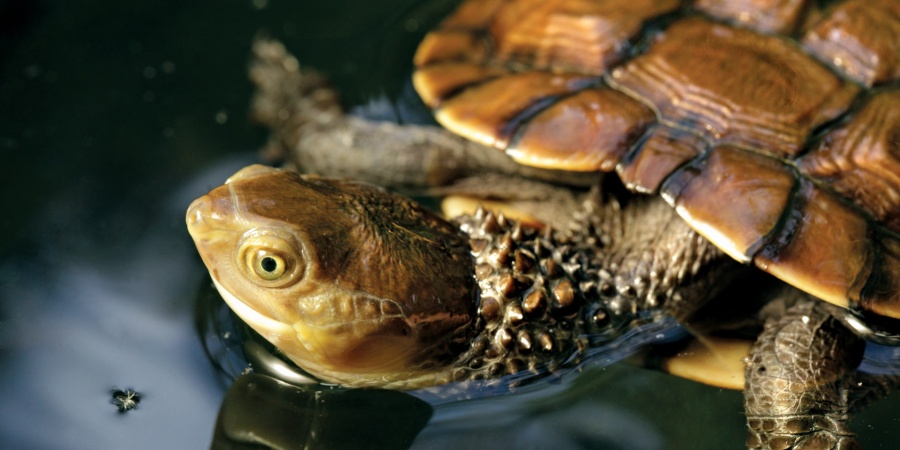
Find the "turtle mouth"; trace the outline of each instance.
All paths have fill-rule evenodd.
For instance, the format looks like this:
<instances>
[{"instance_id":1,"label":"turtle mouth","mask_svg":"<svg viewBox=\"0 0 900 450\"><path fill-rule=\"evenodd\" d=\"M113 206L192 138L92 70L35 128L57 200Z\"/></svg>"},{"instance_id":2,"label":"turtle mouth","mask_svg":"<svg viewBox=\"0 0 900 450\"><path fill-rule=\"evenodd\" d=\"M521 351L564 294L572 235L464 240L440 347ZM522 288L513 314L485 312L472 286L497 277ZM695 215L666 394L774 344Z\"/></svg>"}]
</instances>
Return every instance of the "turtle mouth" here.
<instances>
[{"instance_id":1,"label":"turtle mouth","mask_svg":"<svg viewBox=\"0 0 900 450\"><path fill-rule=\"evenodd\" d=\"M274 319L263 314L245 303L230 292L213 276L212 281L225 302L241 319L266 339L276 345L279 341L283 341L286 337L294 335L294 331L292 326Z\"/></svg>"}]
</instances>

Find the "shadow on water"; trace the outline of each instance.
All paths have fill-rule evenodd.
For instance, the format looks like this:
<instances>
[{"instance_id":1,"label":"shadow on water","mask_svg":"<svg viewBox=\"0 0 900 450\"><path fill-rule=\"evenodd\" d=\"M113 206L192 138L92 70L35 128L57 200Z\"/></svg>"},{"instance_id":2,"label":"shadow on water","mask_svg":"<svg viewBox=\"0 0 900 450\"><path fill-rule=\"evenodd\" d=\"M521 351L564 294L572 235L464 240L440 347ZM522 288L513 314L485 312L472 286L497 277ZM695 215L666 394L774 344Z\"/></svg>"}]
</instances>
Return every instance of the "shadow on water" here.
<instances>
[{"instance_id":1,"label":"shadow on water","mask_svg":"<svg viewBox=\"0 0 900 450\"><path fill-rule=\"evenodd\" d=\"M423 121L406 81L412 49L424 31L456 2L449 0L333 0L326 2L280 2L265 0L226 2L0 0L0 31L0 234L0 449L209 448L227 388L205 353L194 326L195 289L208 278L184 228L184 210L190 201L256 158L254 150L265 142L265 134L248 123L246 113L251 93L245 74L251 39L262 28L281 40L305 63L325 70L343 91L345 101L367 115L403 121ZM286 425L276 411L299 415L300 424L286 440L296 445L318 443L319 448L353 447L362 440L370 447L457 448L738 448L744 437L741 395L622 365L592 370L531 394L511 395L432 406L405 394L311 388L286 392L270 380L242 379L230 395L251 394L247 400L262 425ZM869 448L898 448L896 394L857 417L852 425ZM137 408L121 414L111 402L115 388L136 390L142 398ZM232 423L232 440L247 433Z\"/></svg>"}]
</instances>

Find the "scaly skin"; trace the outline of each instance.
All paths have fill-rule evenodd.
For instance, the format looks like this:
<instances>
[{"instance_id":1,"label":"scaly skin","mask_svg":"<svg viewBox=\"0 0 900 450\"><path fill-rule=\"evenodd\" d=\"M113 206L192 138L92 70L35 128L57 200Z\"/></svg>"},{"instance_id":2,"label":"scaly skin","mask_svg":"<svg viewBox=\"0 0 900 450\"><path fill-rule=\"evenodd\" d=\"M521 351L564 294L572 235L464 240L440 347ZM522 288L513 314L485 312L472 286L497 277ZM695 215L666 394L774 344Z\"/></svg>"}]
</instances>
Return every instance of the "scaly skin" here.
<instances>
[{"instance_id":1,"label":"scaly skin","mask_svg":"<svg viewBox=\"0 0 900 450\"><path fill-rule=\"evenodd\" d=\"M653 201L634 205L624 211L615 199L595 194L587 197L568 229L538 231L480 209L474 216L461 216L454 220L470 238L479 288L480 304L471 346L455 364L453 380L478 379L518 373L525 369L534 374L546 374L566 362L578 362L590 348L608 344L632 325L638 313L670 314L683 320L718 291L727 271L736 272L723 254L693 232L663 202ZM597 217L618 218L598 223Z\"/></svg>"},{"instance_id":2,"label":"scaly skin","mask_svg":"<svg viewBox=\"0 0 900 450\"><path fill-rule=\"evenodd\" d=\"M750 431L748 448L844 449L861 448L854 435L846 426L850 391L865 388L861 382L857 384L851 374L860 363L865 345L863 340L855 335L832 316L821 301L805 301L792 306L783 316L768 321L752 350L752 356L746 369L745 407Z\"/></svg>"}]
</instances>

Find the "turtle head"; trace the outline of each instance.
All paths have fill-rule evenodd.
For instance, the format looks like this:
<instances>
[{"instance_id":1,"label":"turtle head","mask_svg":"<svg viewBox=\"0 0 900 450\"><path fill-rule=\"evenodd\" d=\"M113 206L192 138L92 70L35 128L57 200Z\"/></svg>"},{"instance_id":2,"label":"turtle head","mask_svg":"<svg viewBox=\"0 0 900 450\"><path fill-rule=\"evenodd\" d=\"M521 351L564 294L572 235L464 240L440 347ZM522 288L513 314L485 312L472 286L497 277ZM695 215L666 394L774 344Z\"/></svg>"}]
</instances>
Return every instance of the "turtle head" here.
<instances>
[{"instance_id":1,"label":"turtle head","mask_svg":"<svg viewBox=\"0 0 900 450\"><path fill-rule=\"evenodd\" d=\"M307 176L257 165L242 169L217 188L191 203L187 213L187 227L220 293L235 313L300 367L323 380L347 385L415 387L430 384L429 380L454 362L456 345L467 337L476 309L477 287L467 238L458 229L408 199L364 183Z\"/></svg>"}]
</instances>

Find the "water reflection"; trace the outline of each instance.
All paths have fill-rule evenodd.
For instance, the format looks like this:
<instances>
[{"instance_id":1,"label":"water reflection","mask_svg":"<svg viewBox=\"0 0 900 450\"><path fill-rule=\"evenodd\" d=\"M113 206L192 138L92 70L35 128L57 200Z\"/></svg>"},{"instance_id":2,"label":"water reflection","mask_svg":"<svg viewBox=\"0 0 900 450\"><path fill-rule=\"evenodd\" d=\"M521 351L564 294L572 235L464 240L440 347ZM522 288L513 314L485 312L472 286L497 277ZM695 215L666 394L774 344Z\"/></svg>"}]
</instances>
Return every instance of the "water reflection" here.
<instances>
[{"instance_id":1,"label":"water reflection","mask_svg":"<svg viewBox=\"0 0 900 450\"><path fill-rule=\"evenodd\" d=\"M301 388L285 383L265 375L246 374L237 378L229 389L221 408L214 433L212 449L252 448L261 445L281 449L299 448L336 450L369 448L386 449L408 449L415 437L431 417L432 409L428 404L402 392L382 390L331 389L320 387Z\"/></svg>"},{"instance_id":2,"label":"water reflection","mask_svg":"<svg viewBox=\"0 0 900 450\"><path fill-rule=\"evenodd\" d=\"M429 404L402 392L379 390L330 389L317 386L297 387L260 374L245 374L237 378L225 397L216 425L212 449L254 448L263 444L271 448L340 449L376 448L388 449L421 448L425 449L478 448L543 448L566 449L589 448L618 449L664 449L664 438L650 423L611 404L596 403L578 398L564 409L554 409L533 398L505 401L501 400L464 402L453 407L433 409ZM554 389L554 393L559 395L562 389Z\"/></svg>"}]
</instances>

